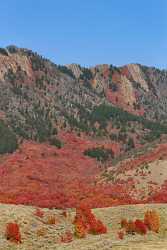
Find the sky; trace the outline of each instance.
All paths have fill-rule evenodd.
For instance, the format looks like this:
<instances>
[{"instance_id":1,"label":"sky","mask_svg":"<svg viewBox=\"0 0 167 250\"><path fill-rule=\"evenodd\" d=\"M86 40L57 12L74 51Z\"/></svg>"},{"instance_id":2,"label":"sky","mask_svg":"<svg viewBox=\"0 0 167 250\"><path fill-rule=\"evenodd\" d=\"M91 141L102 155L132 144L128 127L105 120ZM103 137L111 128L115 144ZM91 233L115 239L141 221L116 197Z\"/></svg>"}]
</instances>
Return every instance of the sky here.
<instances>
[{"instance_id":1,"label":"sky","mask_svg":"<svg viewBox=\"0 0 167 250\"><path fill-rule=\"evenodd\" d=\"M31 49L59 64L77 63L86 66L91 66L105 63L119 66L130 63L139 63L164 69L167 69L167 0L1 0L0 11L0 47L5 47L12 44L17 46Z\"/></svg>"}]
</instances>

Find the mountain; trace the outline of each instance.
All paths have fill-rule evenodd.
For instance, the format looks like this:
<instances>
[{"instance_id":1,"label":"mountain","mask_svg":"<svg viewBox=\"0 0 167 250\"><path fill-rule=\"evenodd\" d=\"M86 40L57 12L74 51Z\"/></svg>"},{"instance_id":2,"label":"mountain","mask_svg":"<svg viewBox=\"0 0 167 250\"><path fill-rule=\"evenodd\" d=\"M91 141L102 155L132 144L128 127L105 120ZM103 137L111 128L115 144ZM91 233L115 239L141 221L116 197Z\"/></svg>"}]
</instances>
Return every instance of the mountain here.
<instances>
[{"instance_id":1,"label":"mountain","mask_svg":"<svg viewBox=\"0 0 167 250\"><path fill-rule=\"evenodd\" d=\"M17 48L15 45L0 49L0 132L1 138L0 151L1 155L0 164L0 201L7 203L39 205L45 207L72 207L82 201L87 202L93 207L100 207L119 204L135 203L145 201L158 200L157 196L163 200L165 186L166 170L158 171L159 181L152 175L156 170L156 160L163 169L164 163L158 161L166 161L167 107L167 71L136 64L132 64L120 67L116 67L112 65L99 65L89 68L74 64L63 66L56 64L27 49ZM151 177L143 179L143 174ZM140 194L143 187L145 194ZM145 191L149 187L152 192Z\"/></svg>"}]
</instances>

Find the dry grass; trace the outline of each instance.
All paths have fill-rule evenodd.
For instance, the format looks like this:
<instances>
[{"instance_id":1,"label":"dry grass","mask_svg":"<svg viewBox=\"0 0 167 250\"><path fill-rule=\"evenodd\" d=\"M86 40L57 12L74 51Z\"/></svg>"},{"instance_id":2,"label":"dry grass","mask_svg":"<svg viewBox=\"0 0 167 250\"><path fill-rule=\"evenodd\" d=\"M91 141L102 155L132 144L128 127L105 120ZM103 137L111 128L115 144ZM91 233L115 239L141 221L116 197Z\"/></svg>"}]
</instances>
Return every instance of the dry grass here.
<instances>
[{"instance_id":1,"label":"dry grass","mask_svg":"<svg viewBox=\"0 0 167 250\"><path fill-rule=\"evenodd\" d=\"M59 218L59 223L54 225L48 225L42 222L42 220L34 215L35 208L33 207L6 205L0 204L0 250L13 250L17 249L22 250L36 250L40 249L45 250L96 250L107 250L111 249L118 250L137 250L141 249L146 250L167 250L167 205L163 205L159 204L155 205L142 205L124 206L100 209L95 209L94 212L98 218L102 220L108 226L108 234L95 236L89 235L84 239L74 239L72 243L64 244L60 243L60 237L65 231L69 230L73 233L73 226L71 222L75 213L71 210L68 211L68 219L61 215L62 211L56 210L52 210L52 214ZM160 232L157 234L150 231L146 236L136 235L132 236L132 235L125 236L123 240L119 240L117 233L120 228L120 222L122 218L133 219L138 218L143 220L144 212L150 209L155 209L160 213L161 221L161 225ZM20 226L23 244L17 245L6 240L4 235L5 225L11 221L16 221ZM43 209L46 215L50 213L49 209Z\"/></svg>"}]
</instances>

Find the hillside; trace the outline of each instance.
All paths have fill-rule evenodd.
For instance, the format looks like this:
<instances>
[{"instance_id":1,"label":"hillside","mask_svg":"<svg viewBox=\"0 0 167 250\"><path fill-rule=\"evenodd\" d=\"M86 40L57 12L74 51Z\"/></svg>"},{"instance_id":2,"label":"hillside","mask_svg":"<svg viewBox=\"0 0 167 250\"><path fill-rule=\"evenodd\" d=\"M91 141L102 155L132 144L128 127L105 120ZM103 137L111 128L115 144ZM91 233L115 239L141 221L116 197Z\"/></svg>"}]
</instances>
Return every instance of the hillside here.
<instances>
[{"instance_id":1,"label":"hillside","mask_svg":"<svg viewBox=\"0 0 167 250\"><path fill-rule=\"evenodd\" d=\"M32 139L40 142L47 141L63 129L69 131L74 130L79 133L83 132L94 137L98 136L116 140L123 144L128 143L133 145L132 141L136 144L143 144L150 140L155 139L167 131L166 127L159 124L166 120L166 103L167 93L165 84L167 79L166 71L161 71L154 68L149 68L139 65L129 65L119 68L109 65L100 65L90 69L75 65L60 66L55 64L33 52L26 49L20 49L14 46L10 46L5 49L0 49L0 110L1 118L6 121L15 133L20 137L24 139ZM130 148L123 148L124 151ZM124 110L131 113L123 112ZM139 120L142 115L143 119Z\"/></svg>"},{"instance_id":2,"label":"hillside","mask_svg":"<svg viewBox=\"0 0 167 250\"><path fill-rule=\"evenodd\" d=\"M167 126L166 121L167 113L166 109L167 97L167 71L135 64L127 65L119 68L111 65L100 65L90 68L85 68L75 64L63 66L57 65L30 50L10 46L0 49L0 134L1 138L0 149L0 202L5 203L32 205L61 208L68 207L74 207L83 202L93 207L104 207L123 204L132 204L144 202L166 202L166 186Z\"/></svg>"}]
</instances>

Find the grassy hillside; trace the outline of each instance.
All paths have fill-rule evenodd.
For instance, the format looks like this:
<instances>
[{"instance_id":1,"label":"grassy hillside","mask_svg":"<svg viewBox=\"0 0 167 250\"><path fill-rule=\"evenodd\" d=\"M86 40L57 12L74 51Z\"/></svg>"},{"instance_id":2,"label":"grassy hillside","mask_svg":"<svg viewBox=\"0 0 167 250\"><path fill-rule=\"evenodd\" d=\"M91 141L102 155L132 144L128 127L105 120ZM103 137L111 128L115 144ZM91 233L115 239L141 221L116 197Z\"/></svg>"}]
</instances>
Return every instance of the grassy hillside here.
<instances>
[{"instance_id":1,"label":"grassy hillside","mask_svg":"<svg viewBox=\"0 0 167 250\"><path fill-rule=\"evenodd\" d=\"M100 219L107 225L108 233L103 235L90 235L83 239L78 239L74 237L72 242L67 244L60 242L60 238L67 229L73 232L74 228L71 223L73 220L75 214L75 210L68 210L66 219L62 214L62 210L55 210L43 209L44 217L42 218L35 215L36 209L35 207L18 206L10 205L0 205L1 220L0 225L0 236L1 240L0 247L1 250L13 250L18 249L22 250L26 249L31 250L73 250L108 250L112 249L117 250L138 250L142 249L147 250L163 250L167 249L167 242L166 238L167 234L167 205L163 205L159 204L155 205L146 205L124 206L102 209L96 209L93 211L99 219ZM149 209L155 209L160 215L161 220L160 233L155 233L149 232L145 237L137 234L125 236L123 240L119 240L117 234L119 230L121 219L125 217L130 219L139 218L143 218L144 212ZM5 227L7 223L15 220L19 225L22 238L22 243L18 245L7 240L4 235ZM56 216L56 224L48 224L48 216Z\"/></svg>"}]
</instances>

